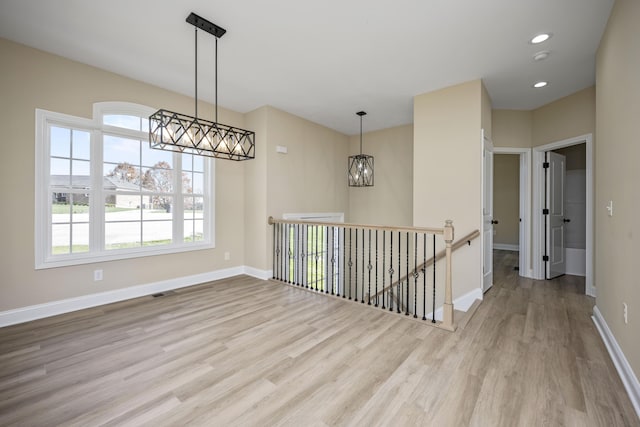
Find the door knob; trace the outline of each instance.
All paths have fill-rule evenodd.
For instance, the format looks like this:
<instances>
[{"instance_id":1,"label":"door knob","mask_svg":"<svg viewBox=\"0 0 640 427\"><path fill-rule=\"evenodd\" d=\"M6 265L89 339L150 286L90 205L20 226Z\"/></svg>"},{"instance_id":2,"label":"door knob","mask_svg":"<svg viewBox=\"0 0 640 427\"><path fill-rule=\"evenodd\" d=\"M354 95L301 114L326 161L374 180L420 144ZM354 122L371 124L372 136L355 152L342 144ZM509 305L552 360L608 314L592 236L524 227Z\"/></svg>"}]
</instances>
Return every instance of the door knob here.
<instances>
[{"instance_id":1,"label":"door knob","mask_svg":"<svg viewBox=\"0 0 640 427\"><path fill-rule=\"evenodd\" d=\"M563 219L564 224L565 223L569 223L570 221L570 219L564 218Z\"/></svg>"},{"instance_id":2,"label":"door knob","mask_svg":"<svg viewBox=\"0 0 640 427\"><path fill-rule=\"evenodd\" d=\"M499 223L498 220L491 220L491 224L495 224L494 225Z\"/></svg>"}]
</instances>

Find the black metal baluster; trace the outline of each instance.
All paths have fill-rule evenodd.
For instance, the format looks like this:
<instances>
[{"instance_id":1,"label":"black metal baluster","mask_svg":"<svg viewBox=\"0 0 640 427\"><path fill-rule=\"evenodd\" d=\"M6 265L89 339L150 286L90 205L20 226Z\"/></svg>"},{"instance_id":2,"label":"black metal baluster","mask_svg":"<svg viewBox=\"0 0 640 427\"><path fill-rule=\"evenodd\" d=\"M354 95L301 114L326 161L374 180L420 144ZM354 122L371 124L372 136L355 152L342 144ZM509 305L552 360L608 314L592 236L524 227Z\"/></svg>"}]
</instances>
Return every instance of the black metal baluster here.
<instances>
[{"instance_id":1,"label":"black metal baluster","mask_svg":"<svg viewBox=\"0 0 640 427\"><path fill-rule=\"evenodd\" d=\"M414 232L414 314L413 318L417 318L417 281L419 274L417 268L417 260L418 252L417 248L418 244L418 237L417 233Z\"/></svg>"},{"instance_id":2,"label":"black metal baluster","mask_svg":"<svg viewBox=\"0 0 640 427\"><path fill-rule=\"evenodd\" d=\"M296 285L299 286L300 284L300 254L301 250L300 245L300 224L296 224L295 229L296 255L295 260L295 275Z\"/></svg>"},{"instance_id":3,"label":"black metal baluster","mask_svg":"<svg viewBox=\"0 0 640 427\"><path fill-rule=\"evenodd\" d=\"M330 278L331 286L331 295L335 295L335 240L335 226L331 226L331 243L332 243L330 248L331 252L331 260L330 258L331 266L331 274ZM329 245L327 249L329 251Z\"/></svg>"},{"instance_id":4,"label":"black metal baluster","mask_svg":"<svg viewBox=\"0 0 640 427\"><path fill-rule=\"evenodd\" d=\"M375 247L375 290L376 294L375 299L375 307L378 307L378 295L377 297L378 291L378 231L376 228L375 234L375 238L376 242ZM370 301L369 299L369 303L370 305Z\"/></svg>"},{"instance_id":5,"label":"black metal baluster","mask_svg":"<svg viewBox=\"0 0 640 427\"><path fill-rule=\"evenodd\" d=\"M342 267L343 271L342 280L342 295L344 299L346 296L345 288L346 280L346 228L342 228L342 243L341 247L342 247L343 260Z\"/></svg>"},{"instance_id":6,"label":"black metal baluster","mask_svg":"<svg viewBox=\"0 0 640 427\"><path fill-rule=\"evenodd\" d=\"M276 256L277 250L276 235L276 231L277 223L273 223L273 243L272 264L272 279L276 279Z\"/></svg>"},{"instance_id":7,"label":"black metal baluster","mask_svg":"<svg viewBox=\"0 0 640 427\"><path fill-rule=\"evenodd\" d=\"M409 277L409 254L410 250L409 243L409 232L407 232L406 235L406 278L405 301L405 315L409 315L409 290L410 292L409 285L410 280Z\"/></svg>"},{"instance_id":8,"label":"black metal baluster","mask_svg":"<svg viewBox=\"0 0 640 427\"><path fill-rule=\"evenodd\" d=\"M352 266L353 266L351 249L352 245L352 230L350 227L349 232L349 283L349 298L347 299L351 300L352 290L351 277L352 279Z\"/></svg>"},{"instance_id":9,"label":"black metal baluster","mask_svg":"<svg viewBox=\"0 0 640 427\"><path fill-rule=\"evenodd\" d=\"M372 268L371 259L371 229L369 229L368 236L368 250L369 254L368 265L368 305L371 305L371 294L370 296L371 288L371 272Z\"/></svg>"},{"instance_id":10,"label":"black metal baluster","mask_svg":"<svg viewBox=\"0 0 640 427\"><path fill-rule=\"evenodd\" d=\"M277 276L278 280L282 281L281 270L281 263L280 259L281 253L281 232L282 224L278 224L278 230L277 237L278 241L277 256Z\"/></svg>"},{"instance_id":11,"label":"black metal baluster","mask_svg":"<svg viewBox=\"0 0 640 427\"><path fill-rule=\"evenodd\" d=\"M289 232L290 224L286 223L288 224L285 224L285 235L283 236L284 240L285 251L285 255L283 258L285 259L284 264L284 272L285 282L288 283L290 282L289 271L289 260L290 256L289 237Z\"/></svg>"},{"instance_id":12,"label":"black metal baluster","mask_svg":"<svg viewBox=\"0 0 640 427\"><path fill-rule=\"evenodd\" d=\"M360 301L363 305L364 303L364 227L362 230L362 279L360 282Z\"/></svg>"},{"instance_id":13,"label":"black metal baluster","mask_svg":"<svg viewBox=\"0 0 640 427\"><path fill-rule=\"evenodd\" d=\"M436 323L435 317L436 295L436 238L434 233L433 238L433 290L432 313L432 323Z\"/></svg>"},{"instance_id":14,"label":"black metal baluster","mask_svg":"<svg viewBox=\"0 0 640 427\"><path fill-rule=\"evenodd\" d=\"M425 232L423 235L423 247L424 245L423 252L423 270L422 268L423 276L423 315L422 320L426 320L426 271L427 267L426 263L427 259L426 257L427 245L427 236Z\"/></svg>"},{"instance_id":15,"label":"black metal baluster","mask_svg":"<svg viewBox=\"0 0 640 427\"><path fill-rule=\"evenodd\" d=\"M319 256L318 251L318 239L319 241L318 232L318 227L316 224L314 227L315 253L315 256L314 254L315 262L315 273L314 290L316 290L317 291L319 286L318 281L318 260Z\"/></svg>"},{"instance_id":16,"label":"black metal baluster","mask_svg":"<svg viewBox=\"0 0 640 427\"><path fill-rule=\"evenodd\" d=\"M399 280L397 284L397 291L396 295L398 299L397 304L397 313L401 313L401 306L402 298L401 291L402 293L401 280L401 233L399 230L398 235L398 264Z\"/></svg>"},{"instance_id":17,"label":"black metal baluster","mask_svg":"<svg viewBox=\"0 0 640 427\"><path fill-rule=\"evenodd\" d=\"M386 267L385 263L386 259L386 230L383 230L383 261L382 274L383 278L382 287L383 287L382 292L382 309L386 309L385 304L385 294L386 292L384 291L385 287L386 275ZM377 303L378 297L376 297L376 305Z\"/></svg>"},{"instance_id":18,"label":"black metal baluster","mask_svg":"<svg viewBox=\"0 0 640 427\"><path fill-rule=\"evenodd\" d=\"M303 284L305 288L308 288L308 264L307 260L308 254L308 234L309 232L307 224L304 224L303 231L303 244L302 265L302 270Z\"/></svg>"},{"instance_id":19,"label":"black metal baluster","mask_svg":"<svg viewBox=\"0 0 640 427\"><path fill-rule=\"evenodd\" d=\"M329 293L328 282L327 278L328 272L328 268L327 263L329 251L329 240L328 227L324 227L322 228L325 239L325 244L323 252L322 260L323 282L323 287L325 291L325 295Z\"/></svg>"},{"instance_id":20,"label":"black metal baluster","mask_svg":"<svg viewBox=\"0 0 640 427\"><path fill-rule=\"evenodd\" d=\"M393 265L393 231L391 231L390 234L390 267L389 271L390 277L390 281L389 304L389 310L393 312L393 272L394 274Z\"/></svg>"},{"instance_id":21,"label":"black metal baluster","mask_svg":"<svg viewBox=\"0 0 640 427\"><path fill-rule=\"evenodd\" d=\"M356 259L355 266L355 296L354 301L357 301L358 297L358 262L357 258L358 254L358 230L356 227L355 232L355 255Z\"/></svg>"}]
</instances>

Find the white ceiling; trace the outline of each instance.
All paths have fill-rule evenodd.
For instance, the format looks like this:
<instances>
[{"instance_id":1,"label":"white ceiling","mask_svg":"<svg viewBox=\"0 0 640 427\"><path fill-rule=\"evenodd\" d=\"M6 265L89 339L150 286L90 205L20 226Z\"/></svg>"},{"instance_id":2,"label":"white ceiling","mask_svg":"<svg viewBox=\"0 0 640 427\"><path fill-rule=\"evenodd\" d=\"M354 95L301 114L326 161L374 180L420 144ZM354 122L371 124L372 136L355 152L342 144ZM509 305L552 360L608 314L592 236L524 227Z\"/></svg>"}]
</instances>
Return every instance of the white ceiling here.
<instances>
[{"instance_id":1,"label":"white ceiling","mask_svg":"<svg viewBox=\"0 0 640 427\"><path fill-rule=\"evenodd\" d=\"M228 30L219 42L219 105L244 113L267 104L348 134L359 133L359 121L355 111L366 110L365 132L413 122L413 96L482 77L495 109L533 109L595 83L595 54L614 0L325 0L317 1L287 0L116 0L98 1L76 0L0 0L0 36L11 40L188 95L194 94L194 27L184 21L192 11ZM213 36L199 31L199 97L213 102ZM531 37L540 32L552 32L554 37L540 46L527 43ZM531 55L544 49L552 52L546 61L534 62ZM538 80L549 80L547 88L534 89L530 86Z\"/></svg>"}]
</instances>

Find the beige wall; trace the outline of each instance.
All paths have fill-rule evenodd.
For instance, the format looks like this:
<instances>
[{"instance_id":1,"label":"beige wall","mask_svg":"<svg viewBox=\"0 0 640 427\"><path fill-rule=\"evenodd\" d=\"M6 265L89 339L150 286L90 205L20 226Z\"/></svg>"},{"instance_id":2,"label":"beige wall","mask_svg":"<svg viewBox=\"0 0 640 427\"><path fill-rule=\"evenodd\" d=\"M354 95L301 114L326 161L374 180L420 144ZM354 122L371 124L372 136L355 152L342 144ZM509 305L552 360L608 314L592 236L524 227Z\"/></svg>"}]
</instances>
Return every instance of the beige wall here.
<instances>
[{"instance_id":1,"label":"beige wall","mask_svg":"<svg viewBox=\"0 0 640 427\"><path fill-rule=\"evenodd\" d=\"M346 221L355 223L389 225L399 225L412 226L413 220L413 124L363 134L363 153L374 156L374 187L349 187L348 193L349 205L349 215ZM360 134L351 137L349 144L349 155L359 154L360 144ZM347 162L346 158L340 162L345 167L344 182L346 186L346 172Z\"/></svg>"},{"instance_id":2,"label":"beige wall","mask_svg":"<svg viewBox=\"0 0 640 427\"><path fill-rule=\"evenodd\" d=\"M0 179L5 207L2 214L4 244L0 250L0 311L176 278L244 264L243 205L244 167L243 163L216 161L216 248L192 252L41 270L34 270L34 185L35 109L39 108L87 118L92 116L93 103L103 101L124 101L188 112L193 111L192 99L137 81L0 39L0 91L2 98L0 105L0 118L2 130L3 166L0 170ZM244 116L221 108L221 121L244 128ZM104 281L93 282L93 271L96 267L104 270ZM212 114L212 106L203 104L201 111ZM224 252L230 252L231 261L224 261Z\"/></svg>"},{"instance_id":3,"label":"beige wall","mask_svg":"<svg viewBox=\"0 0 640 427\"><path fill-rule=\"evenodd\" d=\"M535 147L566 139L591 133L595 133L595 87L591 86L532 111L532 146Z\"/></svg>"},{"instance_id":4,"label":"beige wall","mask_svg":"<svg viewBox=\"0 0 640 427\"><path fill-rule=\"evenodd\" d=\"M509 110L493 110L492 115L492 136L494 147L527 148L532 147L532 137L533 111Z\"/></svg>"},{"instance_id":5,"label":"beige wall","mask_svg":"<svg viewBox=\"0 0 640 427\"><path fill-rule=\"evenodd\" d=\"M595 213L596 230L595 239L595 279L598 289L596 303L637 377L640 377L640 343L637 338L640 327L640 289L637 266L640 255L640 245L635 241L640 235L638 216L640 209L640 193L637 186L640 181L640 169L637 164L640 157L640 145L638 135L640 131L640 51L637 44L640 39L640 3L636 0L617 0L615 4L597 54L596 71L597 104L595 160L596 164L595 184L596 188ZM624 323L622 313L622 302L629 304L629 324ZM604 207L611 199L614 205L614 215L609 217Z\"/></svg>"},{"instance_id":6,"label":"beige wall","mask_svg":"<svg viewBox=\"0 0 640 427\"><path fill-rule=\"evenodd\" d=\"M519 155L509 154L494 154L494 219L500 222L494 226L495 233L494 238L494 244L519 245Z\"/></svg>"},{"instance_id":7,"label":"beige wall","mask_svg":"<svg viewBox=\"0 0 640 427\"><path fill-rule=\"evenodd\" d=\"M414 144L413 221L415 226L439 226L449 219L454 220L455 232L458 237L477 229L481 231L481 158L482 154L481 139L482 113L482 81L476 80L414 97ZM482 286L481 271L481 246L479 241L456 252L454 259L453 283L454 299Z\"/></svg>"}]
</instances>

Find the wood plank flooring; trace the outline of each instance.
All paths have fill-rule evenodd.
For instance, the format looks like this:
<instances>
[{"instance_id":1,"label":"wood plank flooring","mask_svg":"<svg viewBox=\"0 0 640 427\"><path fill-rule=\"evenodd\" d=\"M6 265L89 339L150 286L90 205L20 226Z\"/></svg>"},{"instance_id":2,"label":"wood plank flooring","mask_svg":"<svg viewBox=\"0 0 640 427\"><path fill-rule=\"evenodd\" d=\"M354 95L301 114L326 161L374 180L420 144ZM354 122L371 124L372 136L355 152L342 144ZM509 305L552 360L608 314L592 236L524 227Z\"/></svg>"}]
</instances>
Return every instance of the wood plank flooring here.
<instances>
[{"instance_id":1,"label":"wood plank flooring","mask_svg":"<svg viewBox=\"0 0 640 427\"><path fill-rule=\"evenodd\" d=\"M356 304L244 276L175 291L162 298L146 297L0 329L0 425L51 426L184 426L273 426L377 426L636 426L640 424L590 317L595 300L584 295L584 281L571 275L550 281L535 281L519 278L513 268L518 262L515 253L496 251L495 284L465 327L454 334Z\"/></svg>"}]
</instances>

